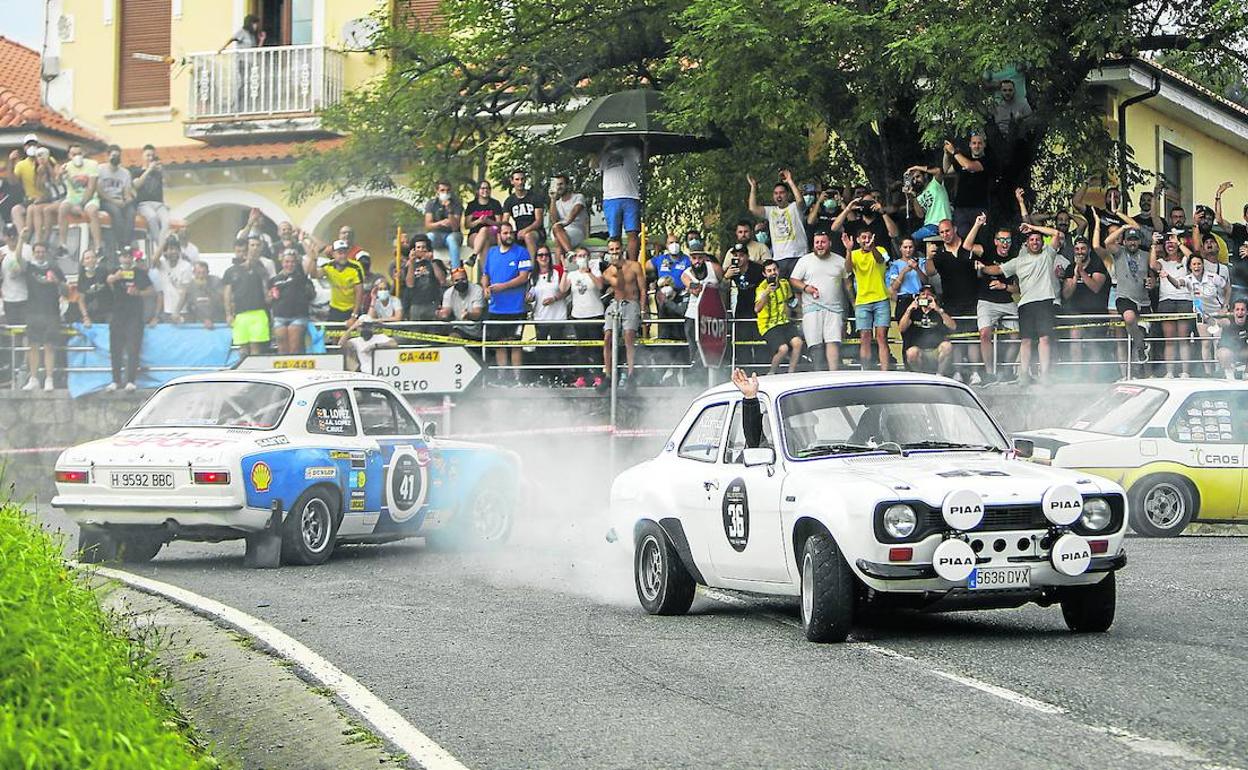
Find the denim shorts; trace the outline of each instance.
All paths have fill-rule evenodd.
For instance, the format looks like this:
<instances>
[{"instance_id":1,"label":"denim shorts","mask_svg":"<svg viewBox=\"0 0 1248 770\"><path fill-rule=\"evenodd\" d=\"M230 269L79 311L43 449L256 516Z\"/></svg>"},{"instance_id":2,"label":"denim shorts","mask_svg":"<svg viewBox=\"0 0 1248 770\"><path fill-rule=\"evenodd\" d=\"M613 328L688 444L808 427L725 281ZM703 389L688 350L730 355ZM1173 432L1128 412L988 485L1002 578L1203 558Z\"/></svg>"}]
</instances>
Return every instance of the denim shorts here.
<instances>
[{"instance_id":1,"label":"denim shorts","mask_svg":"<svg viewBox=\"0 0 1248 770\"><path fill-rule=\"evenodd\" d=\"M888 328L891 320L890 304L886 298L878 301L855 306L855 318L856 326L859 332L865 331L874 328Z\"/></svg>"},{"instance_id":2,"label":"denim shorts","mask_svg":"<svg viewBox=\"0 0 1248 770\"><path fill-rule=\"evenodd\" d=\"M301 326L307 328L310 319L303 317L286 317L274 316L273 321L274 328L281 328L289 326Z\"/></svg>"}]
</instances>

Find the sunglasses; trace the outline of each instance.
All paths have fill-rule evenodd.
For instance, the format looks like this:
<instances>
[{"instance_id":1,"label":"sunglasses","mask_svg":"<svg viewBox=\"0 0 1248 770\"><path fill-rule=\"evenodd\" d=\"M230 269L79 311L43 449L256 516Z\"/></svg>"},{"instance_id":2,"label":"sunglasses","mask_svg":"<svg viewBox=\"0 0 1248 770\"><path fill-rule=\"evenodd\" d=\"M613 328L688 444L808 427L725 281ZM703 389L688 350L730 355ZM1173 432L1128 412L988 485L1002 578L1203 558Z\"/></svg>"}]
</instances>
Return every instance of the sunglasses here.
<instances>
[{"instance_id":1,"label":"sunglasses","mask_svg":"<svg viewBox=\"0 0 1248 770\"><path fill-rule=\"evenodd\" d=\"M547 251L539 251L535 254L540 257L542 256L549 257L551 256L551 253Z\"/></svg>"},{"instance_id":2,"label":"sunglasses","mask_svg":"<svg viewBox=\"0 0 1248 770\"><path fill-rule=\"evenodd\" d=\"M1000 243L1008 243L1012 242L1012 238L1008 237L998 237L993 240Z\"/></svg>"}]
</instances>

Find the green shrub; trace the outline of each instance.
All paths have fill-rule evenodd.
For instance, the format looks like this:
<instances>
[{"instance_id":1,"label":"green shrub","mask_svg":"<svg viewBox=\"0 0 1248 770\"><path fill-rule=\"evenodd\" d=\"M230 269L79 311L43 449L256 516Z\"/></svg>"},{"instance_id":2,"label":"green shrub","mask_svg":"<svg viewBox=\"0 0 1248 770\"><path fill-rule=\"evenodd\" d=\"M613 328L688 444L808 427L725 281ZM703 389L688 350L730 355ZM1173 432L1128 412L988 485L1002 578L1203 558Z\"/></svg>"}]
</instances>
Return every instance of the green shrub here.
<instances>
[{"instance_id":1,"label":"green shrub","mask_svg":"<svg viewBox=\"0 0 1248 770\"><path fill-rule=\"evenodd\" d=\"M59 542L44 532L17 504L0 504L0 768L126 768L210 768L218 764L194 744L164 696L164 683L143 646L128 640L80 577L64 565Z\"/></svg>"}]
</instances>

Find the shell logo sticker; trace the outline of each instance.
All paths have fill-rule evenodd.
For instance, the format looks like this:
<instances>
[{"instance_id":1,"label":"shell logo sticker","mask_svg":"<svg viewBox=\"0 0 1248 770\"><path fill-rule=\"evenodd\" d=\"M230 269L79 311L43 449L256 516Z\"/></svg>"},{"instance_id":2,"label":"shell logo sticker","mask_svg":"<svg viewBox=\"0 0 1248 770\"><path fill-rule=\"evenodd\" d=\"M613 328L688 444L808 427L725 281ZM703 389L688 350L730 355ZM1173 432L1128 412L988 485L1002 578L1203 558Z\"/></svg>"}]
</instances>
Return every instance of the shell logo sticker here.
<instances>
[{"instance_id":1,"label":"shell logo sticker","mask_svg":"<svg viewBox=\"0 0 1248 770\"><path fill-rule=\"evenodd\" d=\"M253 467L250 476L250 480L256 492L265 492L269 490L272 482L272 473L270 467L264 461L259 461Z\"/></svg>"},{"instance_id":2,"label":"shell logo sticker","mask_svg":"<svg viewBox=\"0 0 1248 770\"><path fill-rule=\"evenodd\" d=\"M353 473L353 485L357 488L361 489L365 487L367 479L366 471L360 470Z\"/></svg>"}]
</instances>

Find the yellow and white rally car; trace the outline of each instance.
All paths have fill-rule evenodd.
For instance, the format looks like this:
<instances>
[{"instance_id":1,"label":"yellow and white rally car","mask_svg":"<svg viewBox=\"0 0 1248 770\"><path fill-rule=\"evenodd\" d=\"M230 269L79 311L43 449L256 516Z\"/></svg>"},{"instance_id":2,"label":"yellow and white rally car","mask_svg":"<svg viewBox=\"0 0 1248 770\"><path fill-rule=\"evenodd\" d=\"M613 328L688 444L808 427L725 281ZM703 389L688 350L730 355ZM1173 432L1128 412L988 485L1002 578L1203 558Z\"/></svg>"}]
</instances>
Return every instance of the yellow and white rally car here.
<instances>
[{"instance_id":1,"label":"yellow and white rally car","mask_svg":"<svg viewBox=\"0 0 1248 770\"><path fill-rule=\"evenodd\" d=\"M1118 482L1128 493L1129 524L1139 534L1156 537L1178 536L1191 521L1248 523L1248 390L1248 382L1213 379L1122 380L1064 427L1019 433L1014 438L1034 442L1034 461L1080 470Z\"/></svg>"}]
</instances>

